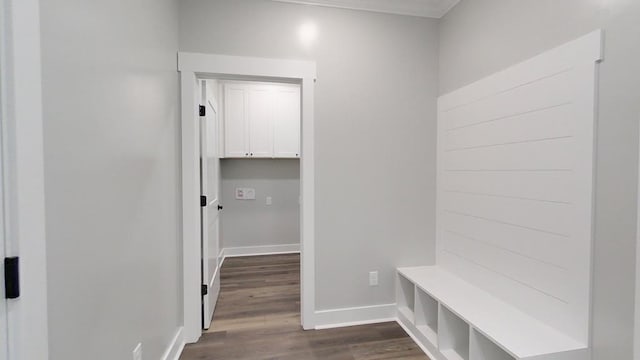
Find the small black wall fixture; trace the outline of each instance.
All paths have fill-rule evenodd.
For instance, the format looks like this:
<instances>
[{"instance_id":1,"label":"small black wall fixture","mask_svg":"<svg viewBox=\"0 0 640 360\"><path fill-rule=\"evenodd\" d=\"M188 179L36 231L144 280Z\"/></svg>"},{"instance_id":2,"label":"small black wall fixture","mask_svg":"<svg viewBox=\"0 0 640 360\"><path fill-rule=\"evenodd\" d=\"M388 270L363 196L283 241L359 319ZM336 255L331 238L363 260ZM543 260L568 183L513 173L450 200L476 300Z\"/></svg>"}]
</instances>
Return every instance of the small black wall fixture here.
<instances>
[{"instance_id":1,"label":"small black wall fixture","mask_svg":"<svg viewBox=\"0 0 640 360\"><path fill-rule=\"evenodd\" d=\"M19 265L19 257L9 257L4 259L5 288L5 297L8 299L16 299L20 297L20 288Z\"/></svg>"}]
</instances>

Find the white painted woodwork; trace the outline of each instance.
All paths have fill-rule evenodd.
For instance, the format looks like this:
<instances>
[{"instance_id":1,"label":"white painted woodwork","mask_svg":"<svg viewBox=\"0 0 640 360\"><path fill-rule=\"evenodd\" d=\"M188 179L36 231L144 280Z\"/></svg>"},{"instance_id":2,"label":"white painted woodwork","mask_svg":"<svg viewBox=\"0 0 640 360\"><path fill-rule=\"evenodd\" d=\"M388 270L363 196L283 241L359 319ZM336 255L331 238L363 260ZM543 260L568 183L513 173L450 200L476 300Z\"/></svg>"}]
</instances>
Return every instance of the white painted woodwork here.
<instances>
[{"instance_id":1,"label":"white painted woodwork","mask_svg":"<svg viewBox=\"0 0 640 360\"><path fill-rule=\"evenodd\" d=\"M438 265L546 324L588 345L590 313L594 145L597 61L601 60L601 32L598 31L439 98L437 214L437 261Z\"/></svg>"},{"instance_id":2,"label":"white painted woodwork","mask_svg":"<svg viewBox=\"0 0 640 360\"><path fill-rule=\"evenodd\" d=\"M0 25L0 56L0 205L0 235L0 259L5 259L6 255L6 251L5 228L6 230L4 204L6 203L5 196L5 173L8 165L5 156L4 145L6 141L3 136L8 123L6 120L7 114L7 110L5 104L7 99L6 94L7 88L5 79L7 74L5 62L6 60L4 55L6 48L5 44L6 32L5 26ZM9 360L9 333L8 312L7 299L0 294L0 343L8 345L0 347L0 360ZM0 19L5 20L5 1L0 1ZM0 279L5 279L4 266L0 266Z\"/></svg>"},{"instance_id":3,"label":"white painted woodwork","mask_svg":"<svg viewBox=\"0 0 640 360\"><path fill-rule=\"evenodd\" d=\"M438 346L442 354L449 360L469 360L469 325L458 316L441 304L439 308L438 331Z\"/></svg>"},{"instance_id":4,"label":"white painted woodwork","mask_svg":"<svg viewBox=\"0 0 640 360\"><path fill-rule=\"evenodd\" d=\"M441 18L453 8L460 0L274 0L272 1L300 4L347 9L370 11L403 15L417 16L431 18Z\"/></svg>"},{"instance_id":5,"label":"white painted woodwork","mask_svg":"<svg viewBox=\"0 0 640 360\"><path fill-rule=\"evenodd\" d=\"M7 300L5 299L4 292L0 297L0 343L9 345L8 322L8 313ZM0 135L0 166L1 164L0 171L0 204L5 204L5 190L4 167L5 161L3 147L4 139ZM6 259L5 249L6 245L5 240L5 223L4 206L0 206L0 259ZM2 346L0 349L0 360L8 360L9 352L9 346ZM0 124L5 125L5 117L4 112L0 111ZM5 279L4 266L0 266L0 279ZM0 95L2 95L2 88L0 88ZM2 14L2 10L0 7L0 15Z\"/></svg>"},{"instance_id":6,"label":"white painted woodwork","mask_svg":"<svg viewBox=\"0 0 640 360\"><path fill-rule=\"evenodd\" d=\"M40 2L36 0L0 0L0 109L2 144L2 170L4 182L3 222L4 243L0 239L0 246L4 246L3 256L20 256L20 281L21 297L10 301L0 300L0 326L6 331L0 330L0 359L18 360L23 359L47 359L49 355L49 344L47 286L47 259L46 252L43 133L40 22Z\"/></svg>"},{"instance_id":7,"label":"white painted woodwork","mask_svg":"<svg viewBox=\"0 0 640 360\"><path fill-rule=\"evenodd\" d=\"M597 101L597 66L602 57L602 32L597 31L439 98L438 110L437 265L398 269L398 320L435 360L503 360L520 359L553 360L588 359L590 339L591 272L595 112ZM410 283L415 285L416 303L424 309L406 312ZM433 301L439 303L438 319L433 319ZM423 325L437 323L435 332Z\"/></svg>"},{"instance_id":8,"label":"white painted woodwork","mask_svg":"<svg viewBox=\"0 0 640 360\"><path fill-rule=\"evenodd\" d=\"M178 56L178 69L181 74L181 89L182 117L181 122L182 138L183 252L183 302L184 340L187 344L196 342L202 334L199 284L201 255L199 231L201 231L199 214L198 153L197 105L193 82L199 76L209 76L218 75L242 77L253 77L261 79L286 79L300 83L302 88L302 148L300 185L301 201L301 322L304 329L313 329L316 323L315 300L315 255L314 251L315 237L315 191L314 168L315 159L314 142L314 84L316 77L316 62L209 54L187 53L180 52Z\"/></svg>"},{"instance_id":9,"label":"white painted woodwork","mask_svg":"<svg viewBox=\"0 0 640 360\"><path fill-rule=\"evenodd\" d=\"M426 321L434 323L434 319L421 316L433 316L433 311L425 312L415 312L413 318L406 316L402 309L402 296L398 298L398 321L410 330L434 356L435 360L460 358L477 360L483 357L472 357L468 354L478 353L470 339L470 328L482 333L495 347L503 348L516 359L526 359L547 360L566 359L562 356L573 354L577 360L586 354L588 344L577 340L539 320L510 304L498 298L488 291L477 287L439 266L424 266L398 269L398 282L405 292L410 292L410 285L414 285L416 293L423 298L428 296L440 305L437 321L437 343L433 342L433 337L425 337L418 327Z\"/></svg>"},{"instance_id":10,"label":"white painted woodwork","mask_svg":"<svg viewBox=\"0 0 640 360\"><path fill-rule=\"evenodd\" d=\"M404 315L407 318L413 321L414 317L415 307L415 295L414 291L415 289L414 284L410 281L406 279L401 277L399 280L397 290L397 303L398 311Z\"/></svg>"},{"instance_id":11,"label":"white painted woodwork","mask_svg":"<svg viewBox=\"0 0 640 360\"><path fill-rule=\"evenodd\" d=\"M415 301L414 324L420 334L427 338L427 340L434 344L437 344L439 320L439 304L435 299L426 293L418 289L415 292Z\"/></svg>"},{"instance_id":12,"label":"white painted woodwork","mask_svg":"<svg viewBox=\"0 0 640 360\"><path fill-rule=\"evenodd\" d=\"M225 97L224 120L224 139L225 157L232 158L300 158L300 142L301 102L300 89L298 85L279 84L227 82L223 85Z\"/></svg>"},{"instance_id":13,"label":"white painted woodwork","mask_svg":"<svg viewBox=\"0 0 640 360\"><path fill-rule=\"evenodd\" d=\"M200 185L200 172L199 121L198 108L200 100L199 85L195 72L181 71L181 110L182 186L182 216L183 244L182 248L183 258L183 314L185 342L190 343L198 340L202 332L202 309L201 286L202 274L201 263L202 257L200 199L201 192Z\"/></svg>"},{"instance_id":14,"label":"white painted woodwork","mask_svg":"<svg viewBox=\"0 0 640 360\"><path fill-rule=\"evenodd\" d=\"M249 149L250 157L264 158L267 157L273 157L273 133L274 97L274 92L272 88L265 86L251 86L247 86L248 96L248 108L247 106Z\"/></svg>"},{"instance_id":15,"label":"white painted woodwork","mask_svg":"<svg viewBox=\"0 0 640 360\"><path fill-rule=\"evenodd\" d=\"M274 91L274 97L273 136L274 158L298 158L300 155L300 126L301 108L300 109L301 100L300 87L277 87Z\"/></svg>"},{"instance_id":16,"label":"white painted woodwork","mask_svg":"<svg viewBox=\"0 0 640 360\"><path fill-rule=\"evenodd\" d=\"M470 358L478 360L514 360L515 358L489 340L482 334L473 328L470 340Z\"/></svg>"},{"instance_id":17,"label":"white painted woodwork","mask_svg":"<svg viewBox=\"0 0 640 360\"><path fill-rule=\"evenodd\" d=\"M247 87L240 85L230 84L224 86L224 101L225 107L224 112L225 116L224 127L225 136L224 139L225 157L248 157L249 153L248 122L246 113L248 101Z\"/></svg>"},{"instance_id":18,"label":"white painted woodwork","mask_svg":"<svg viewBox=\"0 0 640 360\"><path fill-rule=\"evenodd\" d=\"M206 115L200 118L200 174L201 194L207 197L207 205L201 208L202 264L202 285L207 287L207 294L202 297L203 322L201 327L208 329L212 320L220 289L219 274L220 264L219 259L220 247L219 243L220 233L220 226L218 205L220 205L220 158L218 152L219 130L218 103L206 81L202 81L202 102L206 109Z\"/></svg>"},{"instance_id":19,"label":"white painted woodwork","mask_svg":"<svg viewBox=\"0 0 640 360\"><path fill-rule=\"evenodd\" d=\"M635 301L634 331L634 360L640 360L640 210L637 214L636 231L636 269L635 274L636 278ZM639 162L638 171L637 202L638 209L640 209L640 164ZM640 153L638 158L640 162ZM640 133L638 135L640 139Z\"/></svg>"}]
</instances>

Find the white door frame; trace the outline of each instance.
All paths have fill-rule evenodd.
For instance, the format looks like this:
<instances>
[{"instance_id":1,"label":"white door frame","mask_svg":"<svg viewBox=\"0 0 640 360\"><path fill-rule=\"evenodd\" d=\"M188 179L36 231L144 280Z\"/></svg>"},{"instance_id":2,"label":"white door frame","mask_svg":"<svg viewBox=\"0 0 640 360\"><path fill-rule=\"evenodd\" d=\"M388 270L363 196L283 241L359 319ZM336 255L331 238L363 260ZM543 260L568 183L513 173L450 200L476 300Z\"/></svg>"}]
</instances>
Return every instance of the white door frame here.
<instances>
[{"instance_id":1,"label":"white door frame","mask_svg":"<svg viewBox=\"0 0 640 360\"><path fill-rule=\"evenodd\" d=\"M636 214L637 218L636 235L636 253L635 290L635 305L634 328L634 360L640 360L640 150L639 148L638 161L638 171L637 204ZM640 140L640 132L638 135Z\"/></svg>"},{"instance_id":2,"label":"white door frame","mask_svg":"<svg viewBox=\"0 0 640 360\"><path fill-rule=\"evenodd\" d=\"M2 100L3 154L2 163L5 182L4 191L6 195L4 204L5 216L6 256L20 256L20 298L8 301L9 360L48 359L48 333L44 185L41 60L40 53L40 21L38 0L0 0L2 35L0 39ZM4 288L0 292L4 297Z\"/></svg>"},{"instance_id":3,"label":"white door frame","mask_svg":"<svg viewBox=\"0 0 640 360\"><path fill-rule=\"evenodd\" d=\"M292 80L300 83L302 87L302 104L301 194L301 320L304 329L314 329L315 295L314 212L314 84L316 77L316 62L276 59L179 52L178 57L178 69L181 73L182 131L182 163L183 233L184 341L188 343L196 342L201 335L200 260L200 231L198 127L197 98L193 85L196 79L214 76L226 76L255 79Z\"/></svg>"}]
</instances>

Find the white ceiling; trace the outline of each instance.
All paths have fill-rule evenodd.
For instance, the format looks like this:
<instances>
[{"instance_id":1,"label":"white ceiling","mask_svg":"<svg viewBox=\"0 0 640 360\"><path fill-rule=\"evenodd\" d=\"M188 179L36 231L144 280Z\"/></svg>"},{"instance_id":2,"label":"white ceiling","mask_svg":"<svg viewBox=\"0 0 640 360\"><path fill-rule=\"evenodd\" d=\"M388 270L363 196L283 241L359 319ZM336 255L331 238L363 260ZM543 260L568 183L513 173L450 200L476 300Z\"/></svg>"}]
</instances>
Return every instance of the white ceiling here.
<instances>
[{"instance_id":1,"label":"white ceiling","mask_svg":"<svg viewBox=\"0 0 640 360\"><path fill-rule=\"evenodd\" d=\"M423 17L434 18L441 18L461 0L274 0L272 1L311 5L370 11Z\"/></svg>"}]
</instances>

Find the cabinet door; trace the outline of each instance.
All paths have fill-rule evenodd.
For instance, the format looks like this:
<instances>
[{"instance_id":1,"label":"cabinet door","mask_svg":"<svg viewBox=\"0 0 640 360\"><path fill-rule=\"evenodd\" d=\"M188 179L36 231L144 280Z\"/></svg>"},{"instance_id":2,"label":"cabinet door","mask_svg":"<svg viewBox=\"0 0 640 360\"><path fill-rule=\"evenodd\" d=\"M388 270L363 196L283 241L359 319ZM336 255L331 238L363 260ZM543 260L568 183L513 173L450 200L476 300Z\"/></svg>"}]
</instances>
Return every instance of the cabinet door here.
<instances>
[{"instance_id":1,"label":"cabinet door","mask_svg":"<svg viewBox=\"0 0 640 360\"><path fill-rule=\"evenodd\" d=\"M279 158L296 158L300 156L300 134L301 112L301 108L300 87L281 87L276 90L275 96L274 121L274 157Z\"/></svg>"},{"instance_id":2,"label":"cabinet door","mask_svg":"<svg viewBox=\"0 0 640 360\"><path fill-rule=\"evenodd\" d=\"M273 109L273 89L270 87L250 86L249 90L248 115L249 131L249 152L251 157L273 157L272 127Z\"/></svg>"},{"instance_id":3,"label":"cabinet door","mask_svg":"<svg viewBox=\"0 0 640 360\"><path fill-rule=\"evenodd\" d=\"M249 147L247 134L248 130L248 126L246 110L247 104L247 87L240 85L225 85L224 129L225 135L225 157L245 157L249 156Z\"/></svg>"}]
</instances>

